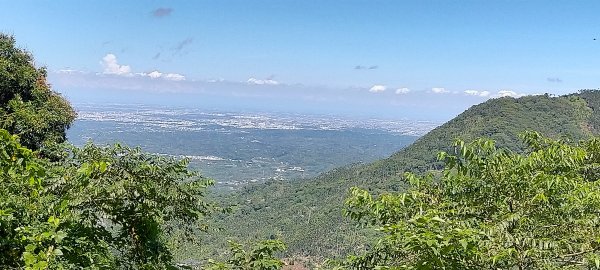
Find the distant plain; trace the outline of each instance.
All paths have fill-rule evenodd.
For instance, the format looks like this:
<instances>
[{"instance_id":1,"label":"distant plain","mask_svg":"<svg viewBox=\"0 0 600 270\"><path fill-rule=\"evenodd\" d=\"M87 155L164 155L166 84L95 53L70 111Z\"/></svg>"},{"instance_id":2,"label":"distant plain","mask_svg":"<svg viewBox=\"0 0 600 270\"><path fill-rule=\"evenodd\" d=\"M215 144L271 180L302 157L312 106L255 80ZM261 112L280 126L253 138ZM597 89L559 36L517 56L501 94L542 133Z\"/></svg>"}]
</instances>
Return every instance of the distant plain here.
<instances>
[{"instance_id":1,"label":"distant plain","mask_svg":"<svg viewBox=\"0 0 600 270\"><path fill-rule=\"evenodd\" d=\"M322 172L341 166L353 163L368 162L385 157L413 142L421 135L435 127L437 123L425 121L375 119L357 119L328 116L247 112L222 112L183 108L167 108L158 106L113 104L109 105L79 104L77 108L79 117L68 132L69 141L76 145L82 145L89 141L102 144L117 142L131 146L139 146L150 152L190 159L190 167L200 170L205 176L215 179L218 187L234 189L250 182L260 182L270 179L296 179L314 176Z\"/></svg>"}]
</instances>

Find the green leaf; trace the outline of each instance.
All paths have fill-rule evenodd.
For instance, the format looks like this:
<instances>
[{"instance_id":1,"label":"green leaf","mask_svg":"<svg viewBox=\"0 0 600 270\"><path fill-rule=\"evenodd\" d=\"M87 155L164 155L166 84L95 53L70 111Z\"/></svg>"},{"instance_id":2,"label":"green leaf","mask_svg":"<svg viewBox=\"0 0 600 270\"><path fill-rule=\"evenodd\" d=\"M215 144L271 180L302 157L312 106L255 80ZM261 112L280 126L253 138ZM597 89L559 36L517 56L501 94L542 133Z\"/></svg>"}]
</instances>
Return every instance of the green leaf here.
<instances>
[{"instance_id":1,"label":"green leaf","mask_svg":"<svg viewBox=\"0 0 600 270\"><path fill-rule=\"evenodd\" d=\"M63 251L62 253L61 249L60 249L56 248L58 249L54 249L53 254L56 256L61 256L63 255Z\"/></svg>"}]
</instances>

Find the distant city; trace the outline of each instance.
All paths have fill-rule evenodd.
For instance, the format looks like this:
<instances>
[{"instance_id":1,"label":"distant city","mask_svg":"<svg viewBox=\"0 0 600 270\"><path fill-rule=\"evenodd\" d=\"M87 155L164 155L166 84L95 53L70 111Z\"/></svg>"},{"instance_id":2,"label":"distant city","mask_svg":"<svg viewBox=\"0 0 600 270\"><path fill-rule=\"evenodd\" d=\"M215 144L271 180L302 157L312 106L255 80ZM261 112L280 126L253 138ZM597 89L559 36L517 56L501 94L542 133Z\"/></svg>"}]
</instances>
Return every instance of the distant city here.
<instances>
[{"instance_id":1,"label":"distant city","mask_svg":"<svg viewBox=\"0 0 600 270\"><path fill-rule=\"evenodd\" d=\"M123 104L77 104L78 118L68 133L69 140L79 146L89 141L102 144L120 142L159 154L189 159L191 168L199 169L205 175L214 179L218 186L233 188L249 183L266 181L270 179L288 180L309 177L338 166L369 161L388 156L437 126L436 122L404 119L397 120L381 119L363 119L334 116L252 112L227 112L185 108L170 108L155 106Z\"/></svg>"},{"instance_id":2,"label":"distant city","mask_svg":"<svg viewBox=\"0 0 600 270\"><path fill-rule=\"evenodd\" d=\"M78 121L109 121L121 123L134 123L144 127L151 131L155 131L171 129L184 130L201 130L210 129L219 126L226 128L251 129L268 129L291 130L299 129L308 130L336 130L355 129L359 128L377 130L404 135L421 136L440 124L436 122L405 119L396 120L365 118L357 118L317 115L296 114L288 113L226 112L208 111L200 109L162 107L143 105L113 104L80 104L76 106L78 110Z\"/></svg>"}]
</instances>

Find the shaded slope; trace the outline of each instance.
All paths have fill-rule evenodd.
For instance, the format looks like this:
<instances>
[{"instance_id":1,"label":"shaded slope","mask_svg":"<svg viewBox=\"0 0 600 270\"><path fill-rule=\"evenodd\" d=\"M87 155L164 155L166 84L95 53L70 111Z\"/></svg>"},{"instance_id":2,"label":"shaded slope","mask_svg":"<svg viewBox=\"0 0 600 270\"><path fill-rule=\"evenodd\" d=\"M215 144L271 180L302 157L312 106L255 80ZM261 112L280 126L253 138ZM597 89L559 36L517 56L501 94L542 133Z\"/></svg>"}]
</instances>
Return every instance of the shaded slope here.
<instances>
[{"instance_id":1,"label":"shaded slope","mask_svg":"<svg viewBox=\"0 0 600 270\"><path fill-rule=\"evenodd\" d=\"M587 137L600 130L600 94L596 91L585 91L581 93L562 97L536 96L494 99L472 107L452 120L433 130L408 147L385 159L368 164L350 166L333 170L310 180L291 182L269 182L268 184L251 186L225 200L241 204L233 215L224 216L219 225L225 229L220 237L231 236L241 241L269 237L279 237L289 244L289 255L328 257L340 256L363 248L370 237L362 230L349 223L342 215L343 202L350 187L358 186L374 191L397 190L401 188L401 175L406 171L422 171L439 168L435 158L439 151L448 150L453 141L458 138L469 141L479 137L488 137L497 141L498 145L517 150L522 148L517 135L527 130L535 130L551 137L565 137L575 141Z\"/></svg>"}]
</instances>

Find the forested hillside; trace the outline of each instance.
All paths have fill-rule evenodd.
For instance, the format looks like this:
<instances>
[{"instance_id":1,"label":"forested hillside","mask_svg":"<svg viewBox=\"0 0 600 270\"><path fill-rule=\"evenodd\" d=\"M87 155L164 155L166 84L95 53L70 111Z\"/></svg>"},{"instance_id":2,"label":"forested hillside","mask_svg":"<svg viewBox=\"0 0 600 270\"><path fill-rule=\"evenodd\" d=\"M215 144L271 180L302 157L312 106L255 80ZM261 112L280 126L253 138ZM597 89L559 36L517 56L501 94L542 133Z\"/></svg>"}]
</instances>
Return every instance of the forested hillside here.
<instances>
[{"instance_id":1,"label":"forested hillside","mask_svg":"<svg viewBox=\"0 0 600 270\"><path fill-rule=\"evenodd\" d=\"M238 241L273 236L283 239L289 245L288 256L300 256L333 257L342 256L354 251L364 249L372 235L371 230L356 227L356 224L343 217L343 204L350 188L356 186L373 192L403 190L402 179L404 172L423 172L430 169L442 169L442 163L437 161L437 153L441 151L451 151L454 139L469 141L482 137L495 140L498 146L518 151L525 147L517 135L529 130L537 131L552 138L561 138L576 141L593 136L599 129L600 112L597 108L600 101L600 91L584 90L577 94L558 97L544 95L515 98L508 97L493 99L472 107L455 118L430 132L411 145L388 158L368 164L348 166L330 171L310 180L300 181L275 181L262 185L250 186L242 191L221 200L237 203L238 206L232 215L226 216L217 224L225 229L223 236L233 235ZM217 238L213 243L220 242Z\"/></svg>"}]
</instances>

